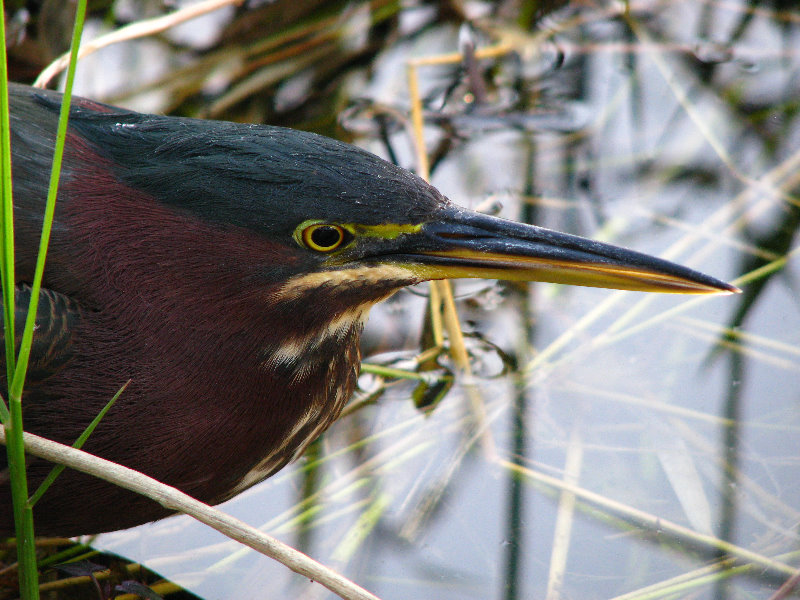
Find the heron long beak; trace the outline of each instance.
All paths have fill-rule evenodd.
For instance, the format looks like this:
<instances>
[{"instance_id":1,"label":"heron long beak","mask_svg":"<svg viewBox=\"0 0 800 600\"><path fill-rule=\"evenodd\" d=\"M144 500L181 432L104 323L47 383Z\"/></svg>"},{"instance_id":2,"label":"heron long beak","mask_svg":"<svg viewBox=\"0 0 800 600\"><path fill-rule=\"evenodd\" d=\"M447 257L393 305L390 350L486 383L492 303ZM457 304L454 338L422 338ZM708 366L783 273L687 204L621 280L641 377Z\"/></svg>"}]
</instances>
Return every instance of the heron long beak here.
<instances>
[{"instance_id":1,"label":"heron long beak","mask_svg":"<svg viewBox=\"0 0 800 600\"><path fill-rule=\"evenodd\" d=\"M422 225L418 232L405 236L391 257L392 262L400 263L425 279L464 278L488 278L510 280L541 281L586 286L653 292L704 294L728 294L741 292L737 287L674 263L620 247L547 229L488 216L454 207L447 209L440 219Z\"/></svg>"}]
</instances>

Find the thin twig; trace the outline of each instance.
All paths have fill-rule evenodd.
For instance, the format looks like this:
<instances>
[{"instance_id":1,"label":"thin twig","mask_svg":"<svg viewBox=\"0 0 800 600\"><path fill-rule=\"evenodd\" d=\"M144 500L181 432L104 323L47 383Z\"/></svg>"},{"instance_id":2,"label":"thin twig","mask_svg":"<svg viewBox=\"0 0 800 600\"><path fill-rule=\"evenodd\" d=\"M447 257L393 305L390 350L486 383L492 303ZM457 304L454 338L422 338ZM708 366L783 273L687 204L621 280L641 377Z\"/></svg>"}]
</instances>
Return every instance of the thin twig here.
<instances>
[{"instance_id":1,"label":"thin twig","mask_svg":"<svg viewBox=\"0 0 800 600\"><path fill-rule=\"evenodd\" d=\"M177 25L227 6L241 4L244 0L206 0L159 17L135 22L84 44L80 47L79 59L84 58L102 48L118 43L152 35L166 30ZM33 85L40 88L46 87L53 78L65 69L69 61L68 53L62 55L45 68L37 78Z\"/></svg>"},{"instance_id":2,"label":"thin twig","mask_svg":"<svg viewBox=\"0 0 800 600\"><path fill-rule=\"evenodd\" d=\"M562 490L560 494L553 537L546 595L546 600L557 600L562 597L562 588L567 567L567 562L570 545L572 527L574 520L576 499L575 494L567 490ZM577 422L571 431L567 452L564 473L564 482L577 486L583 464L583 444L580 433L580 426Z\"/></svg>"},{"instance_id":3,"label":"thin twig","mask_svg":"<svg viewBox=\"0 0 800 600\"><path fill-rule=\"evenodd\" d=\"M577 499L603 511L621 518L643 530L656 532L661 536L669 536L673 539L684 541L716 552L720 551L741 561L758 565L769 572L783 576L795 576L799 570L780 561L747 549L711 535L699 533L676 523L656 516L568 482L524 466L515 464L503 458L497 463L502 467L530 480L555 489L572 493Z\"/></svg>"},{"instance_id":4,"label":"thin twig","mask_svg":"<svg viewBox=\"0 0 800 600\"><path fill-rule=\"evenodd\" d=\"M782 600L790 595L796 588L800 582L800 571L799 571L787 580L770 598L770 600Z\"/></svg>"},{"instance_id":5,"label":"thin twig","mask_svg":"<svg viewBox=\"0 0 800 600\"><path fill-rule=\"evenodd\" d=\"M341 575L282 542L218 510L203 503L176 489L139 472L73 448L26 432L24 436L25 449L28 453L94 476L152 499L168 509L186 514L239 542L283 564L292 570L319 583L346 600L379 600L377 597ZM0 443L5 444L5 432L0 429Z\"/></svg>"},{"instance_id":6,"label":"thin twig","mask_svg":"<svg viewBox=\"0 0 800 600\"><path fill-rule=\"evenodd\" d=\"M464 386L478 429L482 431L481 444L484 450L493 461L497 456L496 445L489 429L483 426L486 421L486 413L483 399L473 381L471 367L450 282L446 280L430 281L432 316L432 323L434 327L434 335L437 345L441 345L441 331L436 330L440 316L434 307L441 301L441 319L449 336L451 357L464 376ZM422 65L439 64L437 60L442 56L434 56L408 61L406 70L410 101L410 114L417 165L417 174L426 181L430 181L430 164L424 140L424 125L423 110L419 86L418 68ZM453 55L446 55L446 61L450 61ZM458 52L459 61L464 57ZM475 56L480 55L480 51L476 51ZM438 301L436 305L433 301L435 297Z\"/></svg>"}]
</instances>

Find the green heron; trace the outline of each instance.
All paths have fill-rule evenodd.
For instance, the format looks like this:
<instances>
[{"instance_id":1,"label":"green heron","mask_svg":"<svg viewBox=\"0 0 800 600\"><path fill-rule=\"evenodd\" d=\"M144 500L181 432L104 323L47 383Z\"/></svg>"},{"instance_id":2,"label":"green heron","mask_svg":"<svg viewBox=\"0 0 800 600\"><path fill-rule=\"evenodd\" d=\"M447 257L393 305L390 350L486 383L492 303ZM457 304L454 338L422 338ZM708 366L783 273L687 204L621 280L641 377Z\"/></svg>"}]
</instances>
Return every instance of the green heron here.
<instances>
[{"instance_id":1,"label":"green heron","mask_svg":"<svg viewBox=\"0 0 800 600\"><path fill-rule=\"evenodd\" d=\"M294 459L336 419L356 386L359 369L359 339L369 308L403 287L432 279L471 277L543 281L634 290L700 294L736 292L733 286L673 263L611 245L476 213L454 205L422 179L359 148L313 134L283 128L141 114L77 98L72 107L58 202L23 407L26 430L70 445L126 380L132 381L87 442L85 450L141 471L209 503L219 503L266 478ZM11 105L18 328L27 310L61 95L11 85ZM168 511L156 503L86 475L66 470L34 508L37 534L76 535L121 529L165 517ZM0 461L0 534L14 533L5 456ZM52 466L31 457L27 470L34 486Z\"/></svg>"}]
</instances>

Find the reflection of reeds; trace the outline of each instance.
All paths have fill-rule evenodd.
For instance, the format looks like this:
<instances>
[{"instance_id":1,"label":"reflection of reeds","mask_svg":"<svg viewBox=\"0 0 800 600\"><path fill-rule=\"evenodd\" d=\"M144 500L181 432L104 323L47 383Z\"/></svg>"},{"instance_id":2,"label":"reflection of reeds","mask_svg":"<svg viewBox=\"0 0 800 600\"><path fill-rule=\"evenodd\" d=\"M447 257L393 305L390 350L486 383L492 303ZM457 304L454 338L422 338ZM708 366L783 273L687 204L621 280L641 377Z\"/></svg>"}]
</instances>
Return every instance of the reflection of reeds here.
<instances>
[{"instance_id":1,"label":"reflection of reeds","mask_svg":"<svg viewBox=\"0 0 800 600\"><path fill-rule=\"evenodd\" d=\"M755 26L792 38L800 21L796 11L774 12L767 6L704 2L697 23L676 27L669 6L648 14L610 9L578 9L553 23L553 29L532 34L514 18L497 19L485 28L491 43L476 48L490 117L462 101L470 90L457 55L419 59L420 93L414 95L418 128L425 126L435 178L457 163L471 198L508 187L494 154L519 143L512 154L528 182L517 186L539 211L535 220L556 220L575 228L599 226L599 236L640 244L660 231L668 234L653 246L661 255L699 265L733 255L745 293L738 299L662 300L623 293L592 296L588 307L573 306L575 295L540 285L534 298L503 289L511 297L493 314L457 301L459 312L489 330L497 312L513 313L516 330L495 343L512 348L522 370L504 384L477 379L471 393L458 384L429 416L393 408L393 398L412 396L411 386L394 376L432 380L443 371L381 371L382 384L368 397L354 402L332 435L349 438L332 452L326 442L301 470L309 474L301 501L268 519L263 528L298 537L307 551L336 558L342 571L356 571L376 548L397 547L396 557L436 540L437 529L474 543L476 560L505 562L496 573L465 573L422 552L417 572L394 574L417 597L504 590L504 598L544 596L546 577L550 596L587 596L581 561L586 522L650 542L632 546L627 557L609 557L608 578L617 578L625 599L703 593L723 577L767 589L793 572L797 505L778 493L793 486L776 476L774 487L746 473L748 463L764 463L765 478L773 476L771 459L739 438L797 435L797 419L785 408L719 416L718 409L756 368L766 366L792 382L797 378L796 317L787 315L786 338L758 329L768 289L795 256L800 155L790 145L797 139L796 96L788 78L783 90L769 85L758 95L749 93L731 62L703 63L694 43L720 38L715 23L731 18L729 41L742 41ZM464 16L432 10L404 29L399 25L406 9L398 2L293 2L270 3L237 13L216 45L200 50L162 42L181 65L146 83L135 82L118 100L152 88L167 92L166 112L306 127L355 138L376 132L375 143L398 144L400 160L413 163L401 149L423 140L393 134L410 130L406 97L381 98L384 123L356 132L335 118L350 103L356 77L368 78L387 54L420 52L426 34L446 35ZM729 520L747 518L758 527L734 542L698 534L679 522L692 507L675 506L657 494L683 486L715 506L711 488L728 507ZM503 482L502 516L473 509L485 522L499 521L507 546L476 539L492 527L447 519L471 499L462 489L479 468L481 480ZM540 132L530 126L532 116L572 101L591 107L589 120L573 130ZM670 479L645 442L668 434L685 443L683 459L700 478ZM719 375L719 361L703 360L715 348L716 356L735 356L721 390L694 389L697 364ZM203 548L218 570L236 566L250 551L228 543ZM593 418L608 411L621 416L618 428L636 432L630 446L602 436L613 426ZM560 52L565 64L531 75L527 72L546 43ZM542 494L559 502L559 525L543 527L535 504ZM795 50L756 47L751 40L748 54L764 60L797 61ZM656 566L634 562L640 553L659 552L661 543L669 547ZM457 350L462 369L470 369L469 344ZM793 451L779 445L777 460L791 462ZM536 547L549 546L544 554L550 568L540 568ZM448 341L437 324L433 337L437 347ZM593 544L612 543L590 526ZM277 20L290 4L295 10L290 20ZM624 146L616 128L632 130ZM375 415L399 416L398 421L370 420ZM592 362L610 372L592 376ZM283 472L275 485L293 480ZM764 226L750 234L753 221Z\"/></svg>"}]
</instances>

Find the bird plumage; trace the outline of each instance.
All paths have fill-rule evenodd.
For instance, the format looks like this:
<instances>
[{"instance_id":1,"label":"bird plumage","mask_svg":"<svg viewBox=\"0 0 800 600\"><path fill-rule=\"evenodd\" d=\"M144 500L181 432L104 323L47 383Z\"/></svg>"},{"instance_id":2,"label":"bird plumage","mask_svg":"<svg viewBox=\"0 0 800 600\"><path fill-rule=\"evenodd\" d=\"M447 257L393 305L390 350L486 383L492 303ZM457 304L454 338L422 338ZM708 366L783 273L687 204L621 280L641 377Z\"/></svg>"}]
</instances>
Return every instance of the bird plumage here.
<instances>
[{"instance_id":1,"label":"bird plumage","mask_svg":"<svg viewBox=\"0 0 800 600\"><path fill-rule=\"evenodd\" d=\"M369 308L400 288L427 279L454 277L493 277L684 293L732 293L736 288L686 268L622 248L458 209L423 180L358 148L309 133L279 128L145 115L76 98L71 113L55 219L39 305L30 375L23 396L24 429L70 445L122 386L131 382L85 444L85 450L141 471L209 503L219 503L278 470L295 458L337 418L356 385L359 363L359 339ZM11 85L11 109L18 331L27 306L40 233L60 99L58 94ZM166 516L168 512L148 499L67 469L34 509L37 534L76 535L124 528ZM0 459L0 534L13 534L12 511L4 455ZM32 488L49 472L51 465L31 457L28 467ZM0 391L6 393L5 364L0 365Z\"/></svg>"},{"instance_id":2,"label":"bird plumage","mask_svg":"<svg viewBox=\"0 0 800 600\"><path fill-rule=\"evenodd\" d=\"M316 269L318 257L291 242L292 229L310 212L322 218L337 218L337 210L358 212L360 222L372 223L419 218L445 202L432 187L420 185L410 174L354 147L314 135L276 128L141 115L82 101L72 113L57 210L43 286L41 314L30 379L23 396L25 429L70 444L128 378L132 382L88 441L86 450L141 470L213 504L281 468L335 419L355 386L356 374L346 356L356 362L363 314L352 309L368 302L357 285L352 298L342 289L319 287L307 303L305 293L280 301L280 288L292 275ZM18 282L31 281L53 145L59 96L12 85L12 135ZM67 535L120 528L167 515L159 505L84 475L67 470L40 502L36 512L37 533ZM12 534L10 495L0 478L0 533ZM382 215L371 198L387 198L400 195L409 213ZM42 366L44 335L59 322L51 343L65 347ZM379 169L352 186L354 157ZM415 279L406 273L405 279L374 286L374 300ZM37 483L52 466L34 459L28 470ZM337 317L340 325L323 340L316 337ZM205 469L210 462L219 465L213 473ZM6 460L0 453L0 474Z\"/></svg>"}]
</instances>

